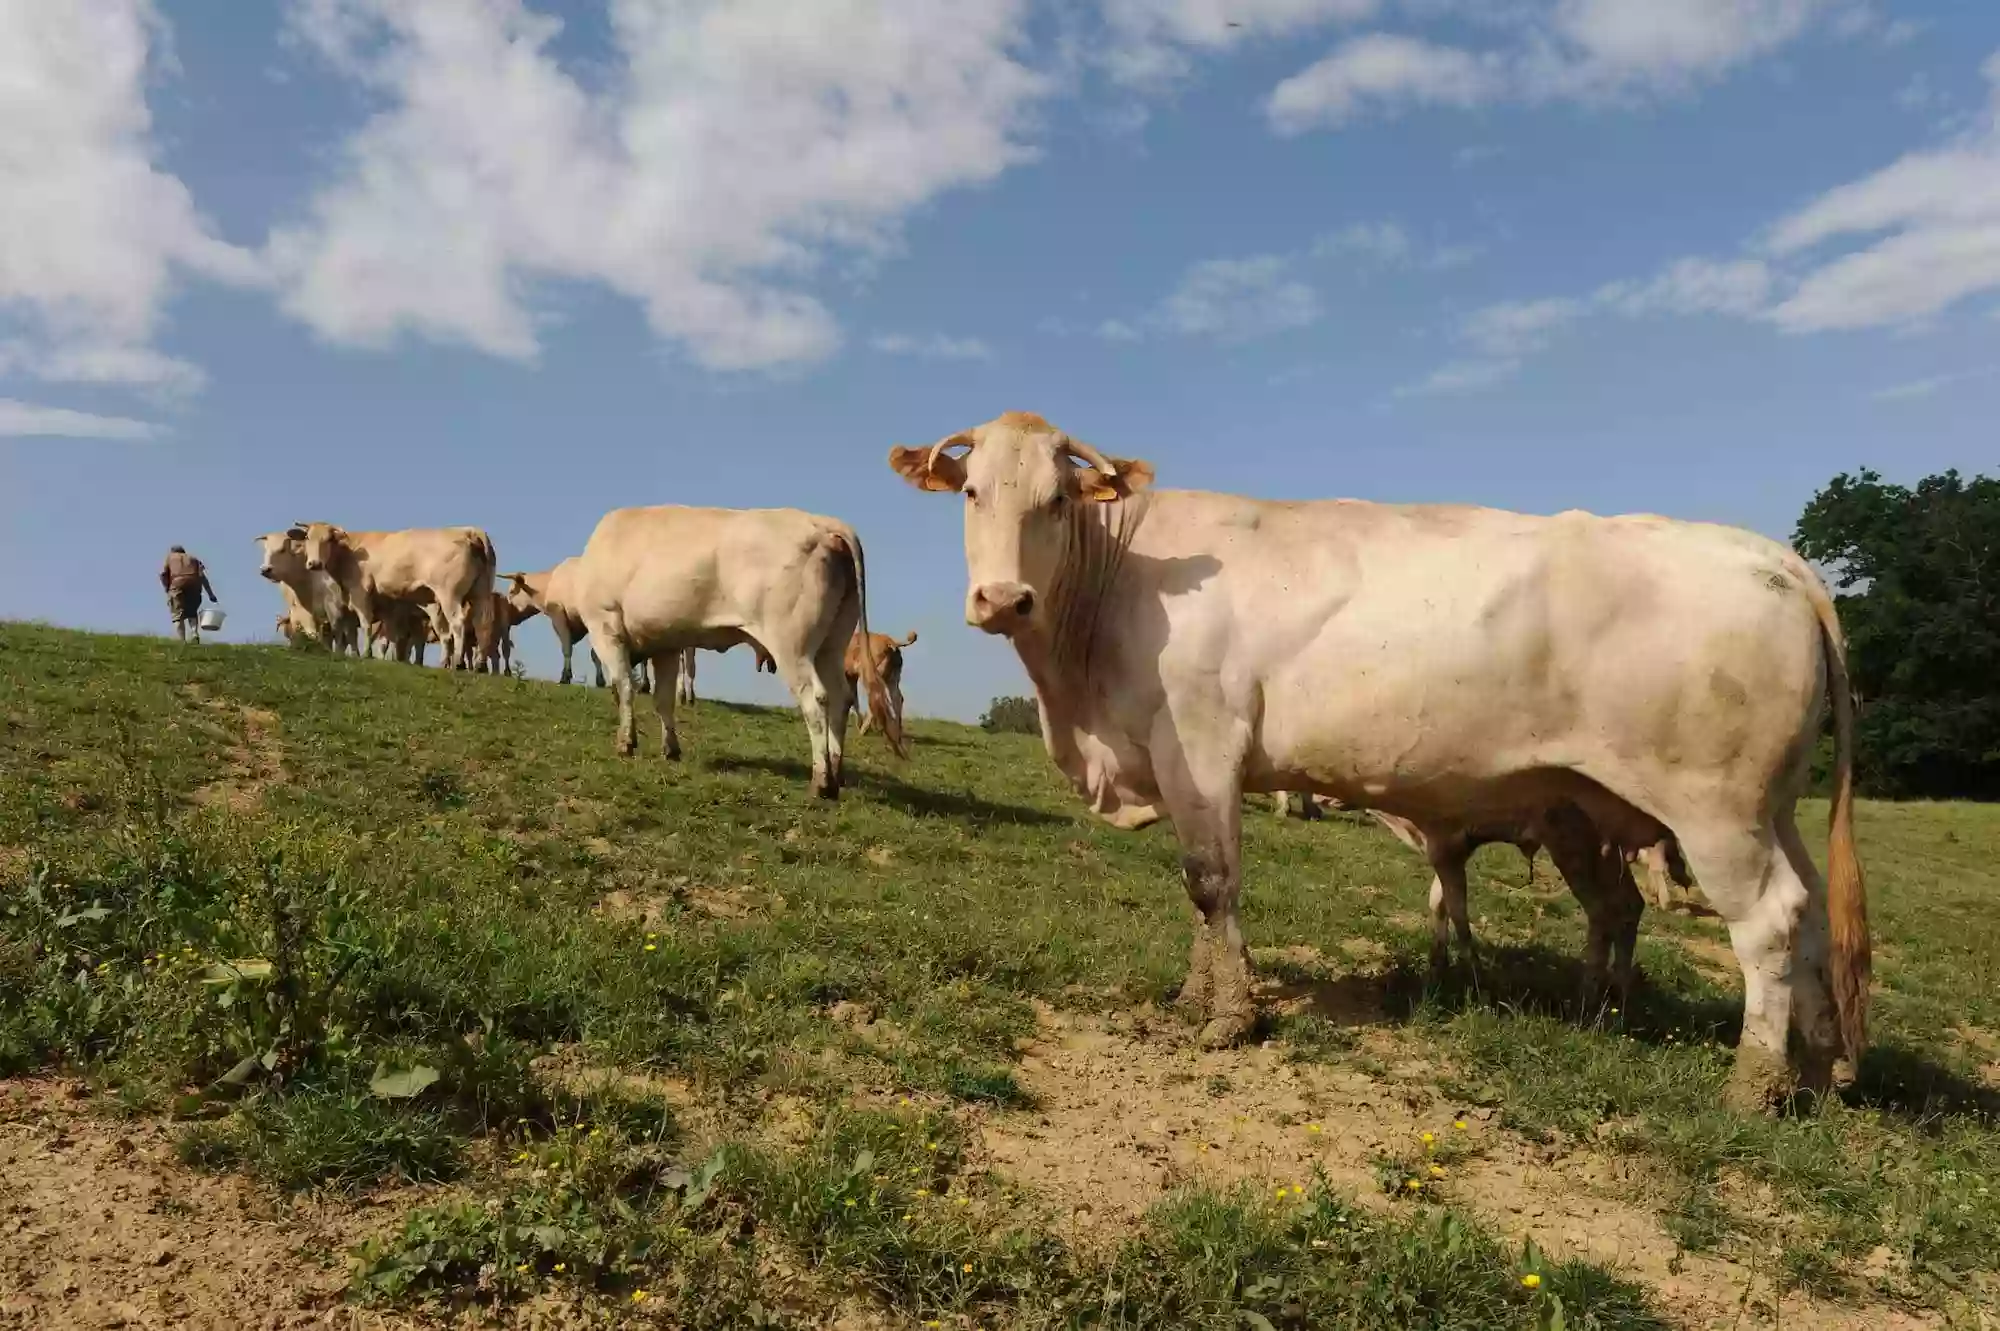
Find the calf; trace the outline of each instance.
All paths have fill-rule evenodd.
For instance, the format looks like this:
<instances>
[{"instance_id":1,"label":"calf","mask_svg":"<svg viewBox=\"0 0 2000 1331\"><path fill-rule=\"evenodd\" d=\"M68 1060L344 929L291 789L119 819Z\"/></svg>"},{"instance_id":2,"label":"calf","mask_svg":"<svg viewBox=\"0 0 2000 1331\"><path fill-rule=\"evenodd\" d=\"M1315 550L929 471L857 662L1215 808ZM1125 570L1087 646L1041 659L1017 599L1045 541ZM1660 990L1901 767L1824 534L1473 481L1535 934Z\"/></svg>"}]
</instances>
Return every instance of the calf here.
<instances>
[{"instance_id":1,"label":"calf","mask_svg":"<svg viewBox=\"0 0 2000 1331\"><path fill-rule=\"evenodd\" d=\"M870 633L865 638L858 632L848 643L844 656L844 672L847 679L852 708L860 710L859 692L856 686L863 673L863 653L871 658L875 672L882 681L884 694L900 731L903 703L900 683L903 667L902 651L917 640L917 633L913 630L901 642L881 633ZM862 714L859 733L865 734L883 720L875 714L871 701L871 710Z\"/></svg>"}]
</instances>

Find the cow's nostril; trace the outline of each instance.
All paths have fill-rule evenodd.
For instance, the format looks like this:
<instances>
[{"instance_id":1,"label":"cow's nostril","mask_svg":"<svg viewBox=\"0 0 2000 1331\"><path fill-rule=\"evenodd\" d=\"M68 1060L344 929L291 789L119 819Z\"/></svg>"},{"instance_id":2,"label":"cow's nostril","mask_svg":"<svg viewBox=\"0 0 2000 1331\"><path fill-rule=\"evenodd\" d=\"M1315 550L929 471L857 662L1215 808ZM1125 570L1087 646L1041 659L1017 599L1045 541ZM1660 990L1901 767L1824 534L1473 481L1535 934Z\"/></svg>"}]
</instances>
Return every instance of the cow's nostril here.
<instances>
[{"instance_id":1,"label":"cow's nostril","mask_svg":"<svg viewBox=\"0 0 2000 1331\"><path fill-rule=\"evenodd\" d=\"M1023 591L1015 601L1013 608L1015 613L1020 616L1025 617L1031 613L1034 605L1034 594L1030 591Z\"/></svg>"}]
</instances>

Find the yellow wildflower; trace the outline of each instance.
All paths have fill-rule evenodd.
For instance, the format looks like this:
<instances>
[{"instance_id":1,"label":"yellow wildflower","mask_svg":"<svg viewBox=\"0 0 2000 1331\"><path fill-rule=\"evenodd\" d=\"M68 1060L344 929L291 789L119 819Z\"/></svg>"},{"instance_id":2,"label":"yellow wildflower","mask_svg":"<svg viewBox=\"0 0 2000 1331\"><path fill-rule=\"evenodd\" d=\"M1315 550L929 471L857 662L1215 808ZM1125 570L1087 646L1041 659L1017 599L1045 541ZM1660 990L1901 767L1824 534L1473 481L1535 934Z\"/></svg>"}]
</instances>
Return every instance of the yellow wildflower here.
<instances>
[{"instance_id":1,"label":"yellow wildflower","mask_svg":"<svg viewBox=\"0 0 2000 1331\"><path fill-rule=\"evenodd\" d=\"M973 1270L973 1264L969 1262L963 1264L962 1269L963 1273L971 1273Z\"/></svg>"},{"instance_id":2,"label":"yellow wildflower","mask_svg":"<svg viewBox=\"0 0 2000 1331\"><path fill-rule=\"evenodd\" d=\"M1410 1190L1419 1190L1422 1185L1418 1179L1414 1178L1410 1178L1406 1180L1405 1187Z\"/></svg>"},{"instance_id":3,"label":"yellow wildflower","mask_svg":"<svg viewBox=\"0 0 2000 1331\"><path fill-rule=\"evenodd\" d=\"M1533 1273L1529 1273L1521 1276L1521 1284L1528 1289L1535 1289L1539 1287L1541 1283L1541 1278L1539 1274Z\"/></svg>"},{"instance_id":4,"label":"yellow wildflower","mask_svg":"<svg viewBox=\"0 0 2000 1331\"><path fill-rule=\"evenodd\" d=\"M1317 1134L1321 1133L1322 1129L1321 1125L1317 1123L1308 1124L1307 1131L1312 1134Z\"/></svg>"},{"instance_id":5,"label":"yellow wildflower","mask_svg":"<svg viewBox=\"0 0 2000 1331\"><path fill-rule=\"evenodd\" d=\"M649 952L653 952L657 950L657 944L649 942L644 945L644 951Z\"/></svg>"},{"instance_id":6,"label":"yellow wildflower","mask_svg":"<svg viewBox=\"0 0 2000 1331\"><path fill-rule=\"evenodd\" d=\"M635 1304L643 1304L649 1297L648 1291L641 1289L634 1291L631 1297L631 1301Z\"/></svg>"},{"instance_id":7,"label":"yellow wildflower","mask_svg":"<svg viewBox=\"0 0 2000 1331\"><path fill-rule=\"evenodd\" d=\"M925 1198L930 1196L929 1190L925 1189L918 1189L915 1195L920 1198Z\"/></svg>"},{"instance_id":8,"label":"yellow wildflower","mask_svg":"<svg viewBox=\"0 0 2000 1331\"><path fill-rule=\"evenodd\" d=\"M1427 1146L1435 1143L1435 1134L1429 1131L1426 1131L1421 1134L1421 1139Z\"/></svg>"},{"instance_id":9,"label":"yellow wildflower","mask_svg":"<svg viewBox=\"0 0 2000 1331\"><path fill-rule=\"evenodd\" d=\"M1434 1164L1430 1168L1431 1177L1442 1178L1446 1176L1446 1170L1442 1167Z\"/></svg>"},{"instance_id":10,"label":"yellow wildflower","mask_svg":"<svg viewBox=\"0 0 2000 1331\"><path fill-rule=\"evenodd\" d=\"M1469 1125L1465 1119L1459 1119L1454 1121L1453 1125L1456 1130L1463 1131L1467 1130Z\"/></svg>"},{"instance_id":11,"label":"yellow wildflower","mask_svg":"<svg viewBox=\"0 0 2000 1331\"><path fill-rule=\"evenodd\" d=\"M933 1152L939 1150L939 1143L934 1141L926 1144L926 1149Z\"/></svg>"},{"instance_id":12,"label":"yellow wildflower","mask_svg":"<svg viewBox=\"0 0 2000 1331\"><path fill-rule=\"evenodd\" d=\"M553 1266L553 1271L559 1274L564 1272L567 1266L563 1263L558 1263Z\"/></svg>"},{"instance_id":13,"label":"yellow wildflower","mask_svg":"<svg viewBox=\"0 0 2000 1331\"><path fill-rule=\"evenodd\" d=\"M850 1198L845 1201L844 1205L849 1208L855 1207L857 1203L855 1199Z\"/></svg>"}]
</instances>

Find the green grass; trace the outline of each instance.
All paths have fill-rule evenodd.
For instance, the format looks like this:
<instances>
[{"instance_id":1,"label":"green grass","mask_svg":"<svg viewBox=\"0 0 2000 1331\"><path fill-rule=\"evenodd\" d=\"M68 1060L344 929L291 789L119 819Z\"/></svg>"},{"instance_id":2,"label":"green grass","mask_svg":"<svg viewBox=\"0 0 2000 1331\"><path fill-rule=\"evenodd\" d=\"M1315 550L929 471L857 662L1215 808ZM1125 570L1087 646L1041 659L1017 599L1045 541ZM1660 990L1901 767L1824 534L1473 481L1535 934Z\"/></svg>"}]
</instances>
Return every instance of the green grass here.
<instances>
[{"instance_id":1,"label":"green grass","mask_svg":"<svg viewBox=\"0 0 2000 1331\"><path fill-rule=\"evenodd\" d=\"M1381 1214L1322 1186L1280 1205L1266 1191L1173 1193L1109 1248L1074 1249L1035 1198L960 1163L962 1116L1036 1107L1016 1068L1036 1000L1088 1012L1170 998L1189 942L1176 850L1167 828L1122 834L1085 816L1032 738L917 721L915 762L895 764L872 736L852 741L848 793L832 806L808 798L796 714L709 702L683 711L683 763L613 758L607 694L261 648L217 648L0 625L0 1074L66 1065L115 1090L124 1110L188 1118L183 1159L293 1189L455 1178L455 1188L357 1258L357 1297L510 1300L553 1280L625 1312L693 1325L815 1325L838 1299L861 1297L912 1318L997 1326L1552 1326L1660 1326L1649 1296L1599 1269L1545 1261L1425 1193ZM1573 1013L1581 914L1501 848L1475 860L1473 910L1491 962L1481 994L1424 986L1426 873L1414 855L1362 820L1246 818L1247 926L1254 946L1372 947L1367 966L1275 962L1266 973L1335 990L1323 1010L1271 1023L1291 1059L1377 1073L1345 1009L1368 1006L1457 1103L1492 1105L1505 1131L1556 1147L1630 1154L1662 1182L1650 1205L1687 1250L1758 1257L1815 1294L1955 1309L1982 1302L2000 1231L2000 1099L1982 1076L1981 1033L2000 1032L1999 808L1863 805L1859 828L1878 946L1875 1042L1853 1091L1817 1115L1750 1119L1719 1107L1741 991L1680 947L1714 925L1649 913L1639 957L1650 984L1628 1012ZM635 1091L565 1089L530 1065L548 1053L685 1085L706 1116L697 1138L665 1103ZM803 1142L774 1142L762 1109L778 1094L807 1106L816 1124ZM887 1115L859 1101L864 1084L919 1102ZM804 1278L776 1289L767 1257Z\"/></svg>"}]
</instances>

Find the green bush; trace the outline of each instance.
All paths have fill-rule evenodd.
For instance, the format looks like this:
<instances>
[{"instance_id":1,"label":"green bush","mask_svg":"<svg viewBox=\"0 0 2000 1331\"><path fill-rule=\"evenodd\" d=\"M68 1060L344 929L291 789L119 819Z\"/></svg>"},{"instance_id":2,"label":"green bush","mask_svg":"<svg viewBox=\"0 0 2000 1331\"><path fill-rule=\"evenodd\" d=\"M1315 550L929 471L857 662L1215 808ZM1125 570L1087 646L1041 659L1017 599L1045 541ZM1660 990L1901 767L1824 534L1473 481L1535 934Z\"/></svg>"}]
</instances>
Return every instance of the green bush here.
<instances>
[{"instance_id":1,"label":"green bush","mask_svg":"<svg viewBox=\"0 0 2000 1331\"><path fill-rule=\"evenodd\" d=\"M987 732L1040 735L1041 731L1039 706L1034 699L1025 697L995 697L978 723Z\"/></svg>"}]
</instances>

